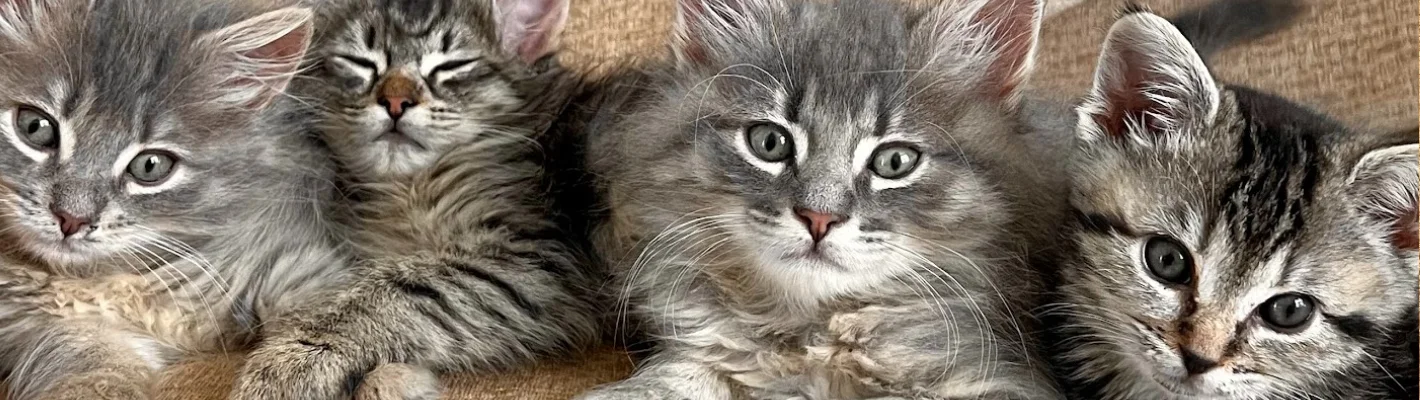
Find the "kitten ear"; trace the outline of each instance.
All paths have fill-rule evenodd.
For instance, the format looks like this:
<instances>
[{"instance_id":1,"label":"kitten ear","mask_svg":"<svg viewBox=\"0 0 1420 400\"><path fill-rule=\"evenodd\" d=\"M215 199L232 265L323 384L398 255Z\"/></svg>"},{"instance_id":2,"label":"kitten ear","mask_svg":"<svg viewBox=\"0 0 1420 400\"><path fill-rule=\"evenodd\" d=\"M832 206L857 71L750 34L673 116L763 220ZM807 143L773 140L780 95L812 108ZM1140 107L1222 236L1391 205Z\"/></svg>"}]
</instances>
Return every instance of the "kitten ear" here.
<instances>
[{"instance_id":1,"label":"kitten ear","mask_svg":"<svg viewBox=\"0 0 1420 400\"><path fill-rule=\"evenodd\" d=\"M1043 0L957 0L944 2L931 9L922 24L933 47L933 57L948 60L968 60L975 70L984 74L984 78L974 78L988 94L995 96L1012 108L1019 102L1020 91L1025 85L1034 67L1034 61L1044 9Z\"/></svg>"},{"instance_id":2,"label":"kitten ear","mask_svg":"<svg viewBox=\"0 0 1420 400\"><path fill-rule=\"evenodd\" d=\"M502 47L507 53L516 55L523 61L530 64L556 51L569 14L569 0L495 0L494 5L494 12L500 31L500 39Z\"/></svg>"},{"instance_id":3,"label":"kitten ear","mask_svg":"<svg viewBox=\"0 0 1420 400\"><path fill-rule=\"evenodd\" d=\"M1390 231L1390 240L1397 249L1415 251L1420 245L1420 234L1417 230L1417 219L1420 215L1417 211L1417 195L1420 191L1420 154L1420 145L1412 143L1374 150L1362 157L1353 170L1350 179L1349 191L1365 216L1385 225Z\"/></svg>"},{"instance_id":4,"label":"kitten ear","mask_svg":"<svg viewBox=\"0 0 1420 400\"><path fill-rule=\"evenodd\" d=\"M676 60L680 64L702 65L713 62L713 49L741 45L751 37L750 33L765 23L755 20L763 17L774 10L784 7L778 0L677 0L677 16L672 43Z\"/></svg>"},{"instance_id":5,"label":"kitten ear","mask_svg":"<svg viewBox=\"0 0 1420 400\"><path fill-rule=\"evenodd\" d=\"M202 48L216 49L219 59L219 73L224 74L217 88L223 92L220 100L255 110L264 109L278 95L283 92L297 71L311 41L313 13L307 8L286 8L259 15L218 30L204 34L197 42Z\"/></svg>"},{"instance_id":6,"label":"kitten ear","mask_svg":"<svg viewBox=\"0 0 1420 400\"><path fill-rule=\"evenodd\" d=\"M1205 64L1185 37L1164 18L1145 12L1134 12L1120 18L1111 28L1105 41L1095 74L1093 86L1079 108L1079 134L1086 142L1108 137L1121 138L1129 134L1154 135L1178 132L1185 129L1190 123L1210 123L1219 109L1219 90Z\"/></svg>"}]
</instances>

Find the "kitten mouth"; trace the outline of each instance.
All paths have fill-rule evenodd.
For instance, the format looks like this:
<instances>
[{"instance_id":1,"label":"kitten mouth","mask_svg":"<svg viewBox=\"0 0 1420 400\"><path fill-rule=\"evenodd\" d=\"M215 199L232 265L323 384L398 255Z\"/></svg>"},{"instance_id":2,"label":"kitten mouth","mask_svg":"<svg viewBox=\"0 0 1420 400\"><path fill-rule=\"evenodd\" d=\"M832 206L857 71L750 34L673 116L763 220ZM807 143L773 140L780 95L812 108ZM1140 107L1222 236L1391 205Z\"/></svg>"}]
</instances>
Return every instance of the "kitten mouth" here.
<instances>
[{"instance_id":1,"label":"kitten mouth","mask_svg":"<svg viewBox=\"0 0 1420 400\"><path fill-rule=\"evenodd\" d=\"M396 129L393 129L382 134L376 138L375 142L386 142L397 146L404 145L411 146L421 150L426 149L423 145L408 135L401 132Z\"/></svg>"}]
</instances>

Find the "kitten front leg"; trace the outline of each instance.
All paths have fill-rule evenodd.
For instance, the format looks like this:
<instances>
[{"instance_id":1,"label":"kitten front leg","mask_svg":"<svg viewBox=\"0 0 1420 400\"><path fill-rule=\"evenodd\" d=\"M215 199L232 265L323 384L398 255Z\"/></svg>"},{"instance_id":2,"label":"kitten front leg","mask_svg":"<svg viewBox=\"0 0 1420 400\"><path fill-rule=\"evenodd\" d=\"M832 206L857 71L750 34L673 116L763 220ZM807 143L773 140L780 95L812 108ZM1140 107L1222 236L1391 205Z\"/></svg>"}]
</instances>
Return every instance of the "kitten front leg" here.
<instances>
[{"instance_id":1,"label":"kitten front leg","mask_svg":"<svg viewBox=\"0 0 1420 400\"><path fill-rule=\"evenodd\" d=\"M837 314L831 318L827 331L808 351L824 362L861 371L866 381L890 395L918 399L946 399L969 398L998 399L1055 399L1062 398L1037 355L1034 343L1017 332L1029 332L1028 327L1016 329L1014 324L999 324L1006 315L994 316L966 302L946 302L942 304L920 304L892 307L869 306L854 312Z\"/></svg>"},{"instance_id":2,"label":"kitten front leg","mask_svg":"<svg viewBox=\"0 0 1420 400\"><path fill-rule=\"evenodd\" d=\"M595 388L574 398L576 400L723 400L732 398L732 390L725 380L708 367L678 355L671 351L665 351L646 360L645 364L630 378Z\"/></svg>"},{"instance_id":3,"label":"kitten front leg","mask_svg":"<svg viewBox=\"0 0 1420 400\"><path fill-rule=\"evenodd\" d=\"M19 329L4 329L3 362L12 372L9 377L9 400L88 400L92 399L137 400L149 399L160 356L156 352L158 347L152 340L120 331L106 329L97 323L91 325L86 321L58 321L48 318L30 318L16 323L26 327Z\"/></svg>"},{"instance_id":4,"label":"kitten front leg","mask_svg":"<svg viewBox=\"0 0 1420 400\"><path fill-rule=\"evenodd\" d=\"M595 341L598 322L587 297L563 285L575 285L574 279L554 273L560 266L536 265L556 257L522 259L513 254L499 253L484 258L476 248L456 258L436 255L422 255L393 259L370 260L356 265L354 282L308 308L296 310L272 325L240 375L231 398L235 400L316 400L346 398L372 369L386 363L403 363L436 370L485 370L530 362L536 355L563 352ZM408 387L390 387L387 381L368 388L388 398L397 394L427 394L428 380L403 381Z\"/></svg>"}]
</instances>

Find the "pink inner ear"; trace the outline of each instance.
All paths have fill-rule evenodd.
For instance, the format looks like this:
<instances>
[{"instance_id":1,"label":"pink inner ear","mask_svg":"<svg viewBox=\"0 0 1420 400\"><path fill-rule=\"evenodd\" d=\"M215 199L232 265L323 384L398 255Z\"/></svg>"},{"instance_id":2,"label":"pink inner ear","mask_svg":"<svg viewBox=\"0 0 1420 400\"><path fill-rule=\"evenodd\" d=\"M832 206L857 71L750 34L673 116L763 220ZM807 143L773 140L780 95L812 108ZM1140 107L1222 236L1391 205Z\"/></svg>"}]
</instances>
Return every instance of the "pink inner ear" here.
<instances>
[{"instance_id":1,"label":"pink inner ear","mask_svg":"<svg viewBox=\"0 0 1420 400\"><path fill-rule=\"evenodd\" d=\"M244 52L244 56L262 62L262 68L256 71L248 77L237 79L233 84L240 85L263 86L261 95L254 99L248 106L255 108L262 108L275 96L284 90L290 78L288 75L294 73L299 64L312 32L309 23L296 28L277 39L260 47Z\"/></svg>"},{"instance_id":2,"label":"pink inner ear","mask_svg":"<svg viewBox=\"0 0 1420 400\"><path fill-rule=\"evenodd\" d=\"M247 51L244 55L250 58L258 60L275 61L283 65L301 56L310 35L311 28L307 25L298 28L271 42L258 48Z\"/></svg>"},{"instance_id":3,"label":"pink inner ear","mask_svg":"<svg viewBox=\"0 0 1420 400\"><path fill-rule=\"evenodd\" d=\"M1395 230L1392 232L1391 241L1396 248L1415 250L1420 248L1420 222L1416 219L1420 218L1420 214L1413 206L1409 211L1401 214L1396 222Z\"/></svg>"},{"instance_id":4,"label":"pink inner ear","mask_svg":"<svg viewBox=\"0 0 1420 400\"><path fill-rule=\"evenodd\" d=\"M515 54L525 62L531 63L555 51L556 35L560 34L567 17L567 0L498 0L503 49Z\"/></svg>"},{"instance_id":5,"label":"pink inner ear","mask_svg":"<svg viewBox=\"0 0 1420 400\"><path fill-rule=\"evenodd\" d=\"M1108 78L1112 80L1103 90L1105 109L1094 117L1097 126L1104 132L1113 137L1122 137L1129 133L1127 121L1137 121L1148 129L1157 129L1156 122L1151 119L1158 112L1157 108L1162 106L1148 97L1145 92L1147 83L1159 77L1149 73L1146 66L1136 64L1140 60L1144 60L1146 56L1131 49L1123 49L1114 57L1116 75Z\"/></svg>"},{"instance_id":6,"label":"pink inner ear","mask_svg":"<svg viewBox=\"0 0 1420 400\"><path fill-rule=\"evenodd\" d=\"M1013 98L1026 79L1032 62L1032 54L1037 38L1037 16L1042 11L1037 9L1038 3L1034 0L988 0L981 10L973 17L973 22L991 29L989 39L995 52L987 70L987 81L994 85L1002 99Z\"/></svg>"}]
</instances>

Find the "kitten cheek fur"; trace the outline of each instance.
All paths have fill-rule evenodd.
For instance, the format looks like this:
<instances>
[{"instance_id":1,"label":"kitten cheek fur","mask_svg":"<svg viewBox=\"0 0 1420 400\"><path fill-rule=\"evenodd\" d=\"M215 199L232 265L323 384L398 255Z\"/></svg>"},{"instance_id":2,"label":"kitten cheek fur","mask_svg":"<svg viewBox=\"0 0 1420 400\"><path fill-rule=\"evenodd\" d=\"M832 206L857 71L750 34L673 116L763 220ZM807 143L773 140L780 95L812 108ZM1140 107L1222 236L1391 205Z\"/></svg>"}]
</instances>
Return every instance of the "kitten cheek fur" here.
<instances>
[{"instance_id":1,"label":"kitten cheek fur","mask_svg":"<svg viewBox=\"0 0 1420 400\"><path fill-rule=\"evenodd\" d=\"M309 9L255 10L227 2L178 1L168 2L12 0L0 2L0 62L0 106L26 104L46 109L60 127L58 150L37 159L17 152L8 116L0 129L0 180L17 189L4 206L45 204L41 196L83 194L93 209L97 234L109 229L119 249L76 265L60 265L36 254L2 254L0 268L0 369L7 372L10 399L147 398L156 371L183 353L224 350L249 341L252 328L337 276L342 263L323 218L333 190L324 152L299 133L303 130L277 96L304 49ZM191 177L135 195L118 180L136 148L160 143L181 157L178 173ZM27 249L46 238L32 232L8 237Z\"/></svg>"},{"instance_id":2,"label":"kitten cheek fur","mask_svg":"<svg viewBox=\"0 0 1420 400\"><path fill-rule=\"evenodd\" d=\"M1409 216L1415 211L1415 137L1400 139L1355 134L1320 115L1279 98L1239 87L1217 85L1184 38L1160 17L1139 13L1123 17L1110 31L1092 92L1080 108L1080 154L1072 203L1082 218L1074 237L1079 252L1062 273L1062 304L1050 306L1058 367L1078 398L1167 398L1186 395L1271 398L1303 393L1320 398L1369 399L1411 397L1416 377L1390 374L1415 362L1414 350L1399 348L1414 331L1416 268ZM1191 282L1181 285L1161 284L1142 263L1140 244L1153 234L1165 234L1186 245L1194 260ZM1318 309L1311 322L1293 331L1268 327L1256 314L1266 300L1280 293L1300 293L1314 299ZM1190 380L1179 348L1205 353L1216 366Z\"/></svg>"},{"instance_id":3,"label":"kitten cheek fur","mask_svg":"<svg viewBox=\"0 0 1420 400\"><path fill-rule=\"evenodd\" d=\"M629 78L601 100L620 109L591 133L588 160L610 205L611 217L600 233L600 253L616 257L629 313L646 321L662 348L634 377L582 396L587 399L776 397L849 398L880 396L1050 398L1059 396L1036 355L1027 310L1041 284L1025 261L1049 246L1059 219L1063 192L1038 163L1054 157L1047 152L1027 161L1029 135L1018 120L1017 88L1028 74L1040 6L1030 1L960 1L915 10L890 1L681 0L671 65ZM843 268L794 259L809 243L794 208L807 205L848 216L825 243L845 240L874 250L845 256ZM884 189L865 161L879 137L912 144L925 160L904 184ZM777 167L740 148L747 126L767 121L781 126L793 140L795 152Z\"/></svg>"}]
</instances>

